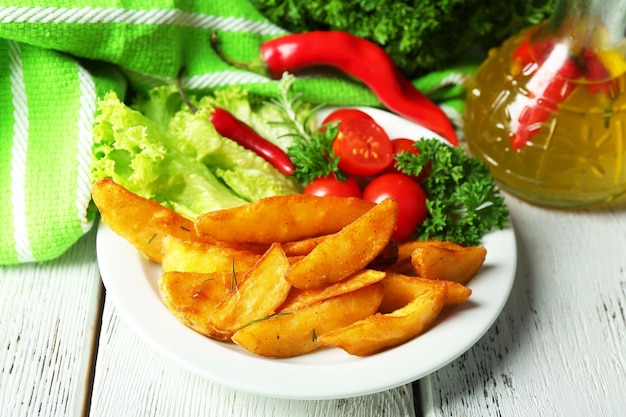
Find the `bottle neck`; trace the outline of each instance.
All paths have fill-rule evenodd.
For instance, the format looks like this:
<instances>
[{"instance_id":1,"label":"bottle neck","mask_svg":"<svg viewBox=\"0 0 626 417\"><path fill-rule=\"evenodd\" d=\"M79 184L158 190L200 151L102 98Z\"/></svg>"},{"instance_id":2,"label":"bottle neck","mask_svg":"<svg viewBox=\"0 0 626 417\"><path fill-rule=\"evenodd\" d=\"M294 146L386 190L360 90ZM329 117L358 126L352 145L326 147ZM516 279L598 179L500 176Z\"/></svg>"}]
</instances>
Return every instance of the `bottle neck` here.
<instances>
[{"instance_id":1,"label":"bottle neck","mask_svg":"<svg viewBox=\"0 0 626 417\"><path fill-rule=\"evenodd\" d=\"M626 0L557 0L549 26L550 32L574 41L593 40L597 47L604 49L612 48L623 43L626 26Z\"/></svg>"}]
</instances>

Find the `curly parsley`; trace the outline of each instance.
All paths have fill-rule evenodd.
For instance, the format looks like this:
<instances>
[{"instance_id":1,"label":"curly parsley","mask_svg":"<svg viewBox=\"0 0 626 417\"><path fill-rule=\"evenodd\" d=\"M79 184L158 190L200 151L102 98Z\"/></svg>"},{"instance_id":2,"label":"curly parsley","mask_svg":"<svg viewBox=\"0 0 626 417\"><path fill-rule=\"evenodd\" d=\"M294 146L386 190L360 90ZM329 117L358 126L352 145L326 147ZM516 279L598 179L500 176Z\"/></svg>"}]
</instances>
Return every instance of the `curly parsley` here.
<instances>
[{"instance_id":1,"label":"curly parsley","mask_svg":"<svg viewBox=\"0 0 626 417\"><path fill-rule=\"evenodd\" d=\"M427 194L428 217L416 230L416 236L420 239L438 239L466 245L479 245L482 236L493 228L503 228L507 225L509 212L495 184L487 166L481 161L468 155L462 148L449 146L436 139L423 139L415 142L415 147L419 150L418 154L404 152L396 156L396 166L406 174L417 175L424 170L429 174L421 183Z\"/></svg>"}]
</instances>

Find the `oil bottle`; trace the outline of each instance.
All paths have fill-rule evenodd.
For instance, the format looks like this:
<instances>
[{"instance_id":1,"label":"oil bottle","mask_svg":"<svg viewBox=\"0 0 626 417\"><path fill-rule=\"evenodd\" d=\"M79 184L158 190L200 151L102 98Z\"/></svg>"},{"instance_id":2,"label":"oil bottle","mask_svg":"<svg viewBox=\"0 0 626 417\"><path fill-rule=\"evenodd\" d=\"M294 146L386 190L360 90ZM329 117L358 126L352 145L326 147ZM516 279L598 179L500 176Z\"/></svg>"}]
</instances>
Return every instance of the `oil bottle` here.
<instances>
[{"instance_id":1,"label":"oil bottle","mask_svg":"<svg viewBox=\"0 0 626 417\"><path fill-rule=\"evenodd\" d=\"M467 86L467 100L464 115L464 134L470 153L487 163L494 177L504 190L536 204L565 207L579 207L608 201L626 192L626 66L624 32L626 25L626 0L557 0L553 16L546 22L529 28L505 41L500 47L492 49Z\"/></svg>"}]
</instances>

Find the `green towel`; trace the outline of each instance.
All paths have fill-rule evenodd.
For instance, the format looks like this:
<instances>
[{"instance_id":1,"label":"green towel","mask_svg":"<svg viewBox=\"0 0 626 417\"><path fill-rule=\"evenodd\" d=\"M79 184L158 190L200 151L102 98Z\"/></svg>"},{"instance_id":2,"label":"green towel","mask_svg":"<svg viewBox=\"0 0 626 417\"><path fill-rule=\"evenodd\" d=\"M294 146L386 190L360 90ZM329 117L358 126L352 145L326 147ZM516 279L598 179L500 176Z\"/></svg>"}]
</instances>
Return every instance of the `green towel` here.
<instances>
[{"instance_id":1,"label":"green towel","mask_svg":"<svg viewBox=\"0 0 626 417\"><path fill-rule=\"evenodd\" d=\"M0 199L0 265L47 261L58 257L92 227L97 213L90 201L89 165L92 151L92 126L97 98L114 89L121 96L130 92L143 91L160 84L174 82L181 67L187 68L183 87L200 92L223 85L239 84L261 94L272 95L276 93L276 82L256 74L237 69L220 60L211 48L208 39L212 31L219 31L223 52L238 60L245 61L257 58L260 42L287 32L268 21L246 0L97 0L38 0L16 1L0 0ZM357 105L380 106L378 100L357 82L329 76L299 78L294 87L309 101L334 105ZM471 70L469 66L428 75L415 84L435 97L456 121L462 104L462 89L457 81Z\"/></svg>"}]
</instances>

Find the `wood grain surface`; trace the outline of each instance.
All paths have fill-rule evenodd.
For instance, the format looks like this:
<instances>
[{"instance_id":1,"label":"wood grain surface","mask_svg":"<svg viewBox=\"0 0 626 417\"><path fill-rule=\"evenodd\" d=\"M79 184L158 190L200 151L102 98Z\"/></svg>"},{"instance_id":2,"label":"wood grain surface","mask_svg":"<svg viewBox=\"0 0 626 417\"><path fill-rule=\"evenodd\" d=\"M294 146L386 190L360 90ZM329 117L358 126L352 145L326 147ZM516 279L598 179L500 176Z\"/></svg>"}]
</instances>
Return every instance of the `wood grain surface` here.
<instances>
[{"instance_id":1,"label":"wood grain surface","mask_svg":"<svg viewBox=\"0 0 626 417\"><path fill-rule=\"evenodd\" d=\"M439 416L589 416L618 417L626 415L626 298L626 204L621 202L601 208L572 211L547 209L529 205L514 198L508 198L518 244L518 266L515 283L509 300L497 322L478 343L459 359L420 382L423 415L427 417Z\"/></svg>"},{"instance_id":2,"label":"wood grain surface","mask_svg":"<svg viewBox=\"0 0 626 417\"><path fill-rule=\"evenodd\" d=\"M96 261L94 232L90 232L59 259L43 264L30 264L13 267L0 267L0 416L7 417L54 416L83 416L88 406L95 341L98 329L102 297L102 286Z\"/></svg>"}]
</instances>

